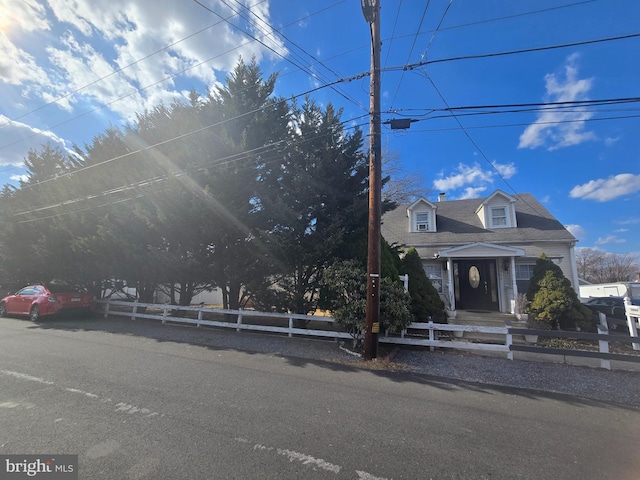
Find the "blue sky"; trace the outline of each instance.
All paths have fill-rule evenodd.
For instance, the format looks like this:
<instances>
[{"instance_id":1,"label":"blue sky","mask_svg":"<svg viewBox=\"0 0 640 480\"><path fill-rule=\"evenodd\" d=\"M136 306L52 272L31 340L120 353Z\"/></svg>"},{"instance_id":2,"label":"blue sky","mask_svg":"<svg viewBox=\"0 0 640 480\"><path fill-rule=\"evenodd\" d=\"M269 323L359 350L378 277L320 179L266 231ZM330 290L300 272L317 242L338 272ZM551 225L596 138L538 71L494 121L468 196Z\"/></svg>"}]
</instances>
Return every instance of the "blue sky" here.
<instances>
[{"instance_id":1,"label":"blue sky","mask_svg":"<svg viewBox=\"0 0 640 480\"><path fill-rule=\"evenodd\" d=\"M640 2L633 0L539 0L531 3L508 0L381 0L382 122L405 117L414 120L408 130L393 130L383 125L383 154L397 159L403 175L421 179L426 198L434 201L440 191L450 199L485 197L498 188L508 193L532 192L579 240L578 246L640 256L640 103L640 56ZM15 183L25 172L22 162L29 150L49 141L71 148L75 144L82 146L109 127L135 119L135 112L184 97L192 87L204 93L207 87L222 82L239 58L257 57L265 76L279 71L277 94L288 97L309 92L317 101L343 108L342 118L348 126L360 125L368 134L369 78L370 34L358 0L315 1L121 0L0 0L0 184Z\"/></svg>"}]
</instances>

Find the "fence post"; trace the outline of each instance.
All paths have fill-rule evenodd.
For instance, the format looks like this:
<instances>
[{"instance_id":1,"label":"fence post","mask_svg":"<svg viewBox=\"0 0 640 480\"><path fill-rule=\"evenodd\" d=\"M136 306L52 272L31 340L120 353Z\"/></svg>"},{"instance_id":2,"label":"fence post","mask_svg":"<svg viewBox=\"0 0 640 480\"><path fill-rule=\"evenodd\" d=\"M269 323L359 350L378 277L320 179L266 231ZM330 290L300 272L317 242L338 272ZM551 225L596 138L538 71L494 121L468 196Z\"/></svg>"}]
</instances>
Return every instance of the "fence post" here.
<instances>
[{"instance_id":1,"label":"fence post","mask_svg":"<svg viewBox=\"0 0 640 480\"><path fill-rule=\"evenodd\" d=\"M110 299L111 298L107 299L107 302L104 309L104 318L107 318L108 316L110 303Z\"/></svg>"},{"instance_id":2,"label":"fence post","mask_svg":"<svg viewBox=\"0 0 640 480\"><path fill-rule=\"evenodd\" d=\"M197 320L198 320L197 327L199 327L201 326L202 314L202 309L201 307L198 311L198 315Z\"/></svg>"},{"instance_id":3,"label":"fence post","mask_svg":"<svg viewBox=\"0 0 640 480\"><path fill-rule=\"evenodd\" d=\"M600 353L609 353L609 342L606 340L598 340ZM598 315L605 317L604 321L605 325L598 325L598 334L607 335L609 334L606 324L606 316L600 312ZM600 366L605 369L610 370L611 368L609 359L600 359ZM601 316L601 322L602 318Z\"/></svg>"},{"instance_id":4,"label":"fence post","mask_svg":"<svg viewBox=\"0 0 640 480\"><path fill-rule=\"evenodd\" d=\"M432 343L433 343L435 339L434 330L434 324L432 320L429 320L428 325L429 323L429 339L431 344L430 345L430 352L434 352L435 349Z\"/></svg>"},{"instance_id":5,"label":"fence post","mask_svg":"<svg viewBox=\"0 0 640 480\"><path fill-rule=\"evenodd\" d=\"M599 325L600 326L607 328L608 328L608 326L605 313L599 312L598 311Z\"/></svg>"},{"instance_id":6,"label":"fence post","mask_svg":"<svg viewBox=\"0 0 640 480\"><path fill-rule=\"evenodd\" d=\"M294 317L290 316L288 318L288 326L289 330L288 337L292 337L293 335L293 318Z\"/></svg>"},{"instance_id":7,"label":"fence post","mask_svg":"<svg viewBox=\"0 0 640 480\"><path fill-rule=\"evenodd\" d=\"M630 311L632 306L631 301L629 297L625 297L624 300L625 310L625 314L627 319L627 323L629 330L630 336L638 338L638 333L636 323L639 317L637 316L632 316ZM632 343L633 350L640 350L640 343ZM636 309L639 307L635 307Z\"/></svg>"},{"instance_id":8,"label":"fence post","mask_svg":"<svg viewBox=\"0 0 640 480\"><path fill-rule=\"evenodd\" d=\"M134 320L135 320L137 312L138 301L137 297L134 303L132 311L132 315L131 319Z\"/></svg>"},{"instance_id":9,"label":"fence post","mask_svg":"<svg viewBox=\"0 0 640 480\"><path fill-rule=\"evenodd\" d=\"M505 336L505 345L509 350L507 354L507 358L510 360L514 360L513 351L511 350L511 346L513 343L513 335L510 333L511 323L508 319L506 322L505 320L505 327L507 328L507 332Z\"/></svg>"},{"instance_id":10,"label":"fence post","mask_svg":"<svg viewBox=\"0 0 640 480\"><path fill-rule=\"evenodd\" d=\"M242 310L239 310L238 316L237 319L237 326L236 331L239 332L241 331L242 319Z\"/></svg>"},{"instance_id":11,"label":"fence post","mask_svg":"<svg viewBox=\"0 0 640 480\"><path fill-rule=\"evenodd\" d=\"M167 305L166 303L163 307L163 313L162 324L166 324L166 319L168 314L168 310Z\"/></svg>"}]
</instances>

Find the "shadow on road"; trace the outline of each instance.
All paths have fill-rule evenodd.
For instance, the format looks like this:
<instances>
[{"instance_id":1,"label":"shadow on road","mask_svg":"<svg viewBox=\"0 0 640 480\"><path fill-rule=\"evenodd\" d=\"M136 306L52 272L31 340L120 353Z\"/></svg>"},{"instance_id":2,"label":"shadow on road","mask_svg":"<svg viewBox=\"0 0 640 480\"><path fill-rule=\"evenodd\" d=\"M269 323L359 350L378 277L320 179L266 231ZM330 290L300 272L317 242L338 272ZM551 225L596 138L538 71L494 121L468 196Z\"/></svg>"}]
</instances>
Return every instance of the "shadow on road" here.
<instances>
[{"instance_id":1,"label":"shadow on road","mask_svg":"<svg viewBox=\"0 0 640 480\"><path fill-rule=\"evenodd\" d=\"M367 372L390 381L401 383L408 382L447 391L465 390L490 395L499 393L540 400L552 399L577 406L595 406L603 408L622 408L637 411L636 407L607 402L564 393L551 392L529 388L483 383L454 378L436 376L414 372L410 366L382 360L366 362L345 353L339 349L339 344L333 340L298 337L291 338L276 334L229 330L207 327L200 327L168 322L164 324L148 319L104 318L96 315L92 317L80 316L48 317L34 324L29 319L15 319L29 324L29 329L75 332L105 332L113 334L141 337L161 342L183 343L206 348L215 351L235 351L250 355L264 354L282 357L290 366L301 368L312 366L337 372ZM482 357L477 356L477 370L482 368ZM424 356L435 355L425 349ZM636 375L629 381L637 381Z\"/></svg>"}]
</instances>

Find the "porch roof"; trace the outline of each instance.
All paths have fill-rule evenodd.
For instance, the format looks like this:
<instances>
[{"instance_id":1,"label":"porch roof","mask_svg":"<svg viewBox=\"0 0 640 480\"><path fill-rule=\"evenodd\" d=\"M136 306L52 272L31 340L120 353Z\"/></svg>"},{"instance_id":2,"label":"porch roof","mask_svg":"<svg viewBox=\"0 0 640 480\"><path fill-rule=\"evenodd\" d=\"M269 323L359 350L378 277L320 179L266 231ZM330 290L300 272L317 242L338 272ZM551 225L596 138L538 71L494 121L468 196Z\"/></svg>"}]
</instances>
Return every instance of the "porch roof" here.
<instances>
[{"instance_id":1,"label":"porch roof","mask_svg":"<svg viewBox=\"0 0 640 480\"><path fill-rule=\"evenodd\" d=\"M520 257L525 256L525 252L523 249L481 242L477 242L471 244L450 248L437 252L438 257L447 258L484 258L507 257Z\"/></svg>"}]
</instances>

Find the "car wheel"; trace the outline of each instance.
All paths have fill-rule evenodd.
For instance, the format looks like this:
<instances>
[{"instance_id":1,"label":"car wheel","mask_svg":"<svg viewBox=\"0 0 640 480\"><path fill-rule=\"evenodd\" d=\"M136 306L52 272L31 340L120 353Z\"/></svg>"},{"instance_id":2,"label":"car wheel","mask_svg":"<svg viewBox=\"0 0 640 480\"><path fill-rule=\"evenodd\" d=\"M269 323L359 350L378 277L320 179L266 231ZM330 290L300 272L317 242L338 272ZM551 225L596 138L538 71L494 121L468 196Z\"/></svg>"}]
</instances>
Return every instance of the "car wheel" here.
<instances>
[{"instance_id":1,"label":"car wheel","mask_svg":"<svg viewBox=\"0 0 640 480\"><path fill-rule=\"evenodd\" d=\"M0 317L5 317L6 315L6 305L3 301L1 304L0 302Z\"/></svg>"},{"instance_id":2,"label":"car wheel","mask_svg":"<svg viewBox=\"0 0 640 480\"><path fill-rule=\"evenodd\" d=\"M37 305L33 305L30 312L30 319L35 322L36 321L39 319L40 315L39 310L39 306Z\"/></svg>"}]
</instances>

